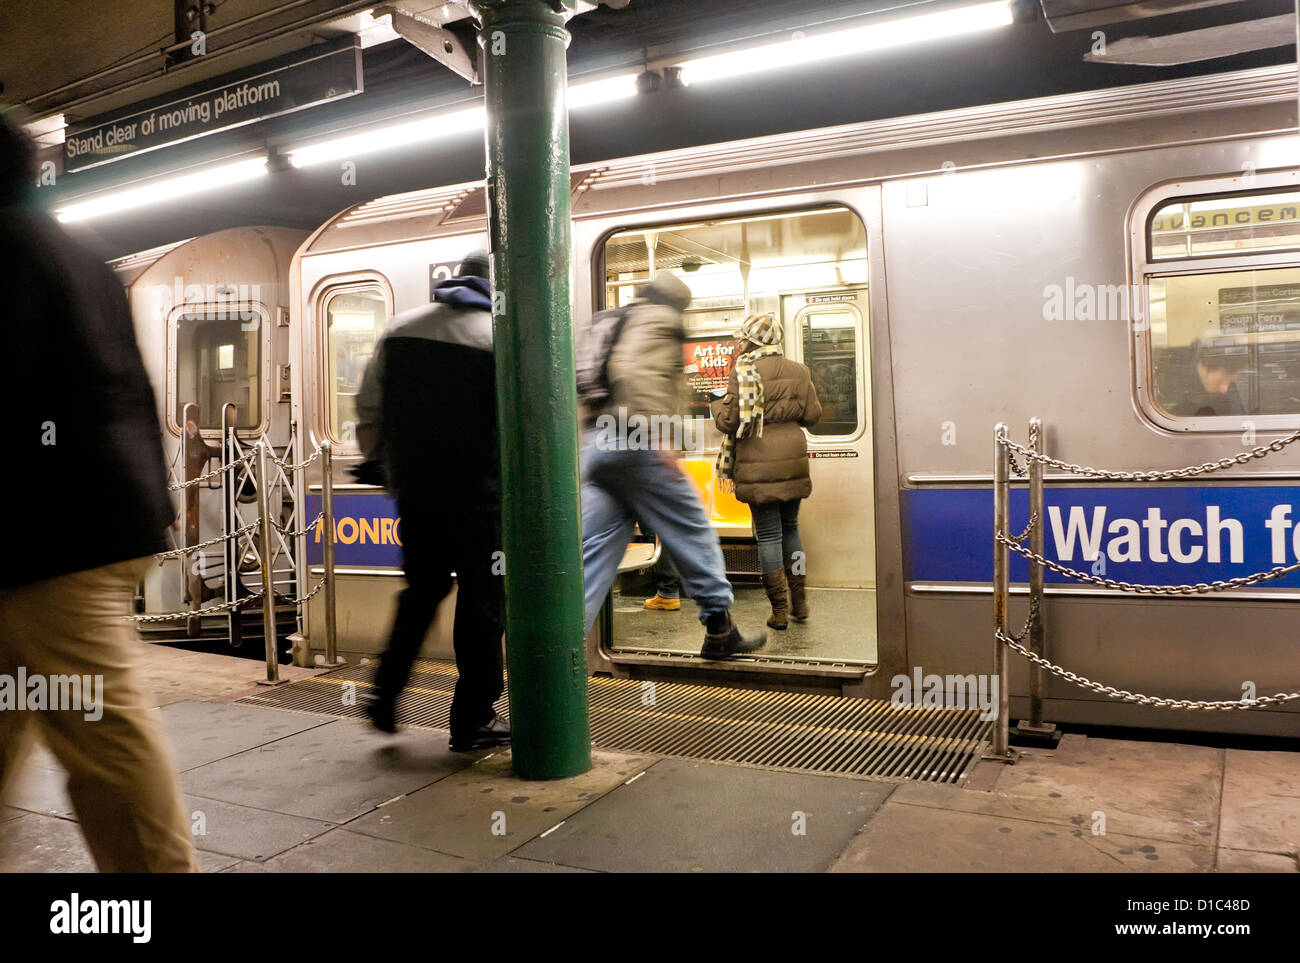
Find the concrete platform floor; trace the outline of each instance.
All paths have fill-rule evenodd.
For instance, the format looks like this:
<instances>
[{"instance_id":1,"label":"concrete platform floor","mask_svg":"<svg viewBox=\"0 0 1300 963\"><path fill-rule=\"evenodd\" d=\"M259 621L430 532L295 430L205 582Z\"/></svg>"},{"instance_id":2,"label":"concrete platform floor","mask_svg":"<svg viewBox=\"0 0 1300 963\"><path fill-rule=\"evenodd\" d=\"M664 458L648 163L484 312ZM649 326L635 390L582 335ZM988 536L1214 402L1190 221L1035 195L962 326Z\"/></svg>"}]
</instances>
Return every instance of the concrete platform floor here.
<instances>
[{"instance_id":1,"label":"concrete platform floor","mask_svg":"<svg viewBox=\"0 0 1300 963\"><path fill-rule=\"evenodd\" d=\"M636 754L597 752L591 773L561 782L532 783L512 776L508 751L466 756L449 753L444 732L410 729L388 738L357 722L235 704L262 667L253 661L159 649L146 653L161 718L172 739L204 872L604 872L616 871L982 872L1300 872L1300 753L1250 751L1067 736L1056 751L1029 750L1014 767L991 764L972 781L988 790L807 775ZM43 747L33 754L0 813L0 872L93 871L55 759Z\"/></svg>"}]
</instances>

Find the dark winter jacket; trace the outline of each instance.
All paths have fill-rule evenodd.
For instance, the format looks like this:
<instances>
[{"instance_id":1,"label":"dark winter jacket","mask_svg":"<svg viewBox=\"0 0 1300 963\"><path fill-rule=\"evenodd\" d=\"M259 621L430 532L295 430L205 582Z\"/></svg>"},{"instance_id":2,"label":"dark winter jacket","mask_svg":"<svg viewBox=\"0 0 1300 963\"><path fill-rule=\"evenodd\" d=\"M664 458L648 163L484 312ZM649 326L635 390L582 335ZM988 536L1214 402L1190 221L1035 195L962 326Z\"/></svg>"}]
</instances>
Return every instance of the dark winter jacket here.
<instances>
[{"instance_id":1,"label":"dark winter jacket","mask_svg":"<svg viewBox=\"0 0 1300 963\"><path fill-rule=\"evenodd\" d=\"M761 438L754 434L737 442L734 491L738 500L752 505L806 498L812 493L806 439L801 427L812 427L821 419L822 411L808 367L778 355L759 358L754 367L762 380L764 393L764 426ZM734 435L739 426L738 381L733 369L725 396L712 404L716 425L722 433Z\"/></svg>"},{"instance_id":2,"label":"dark winter jacket","mask_svg":"<svg viewBox=\"0 0 1300 963\"><path fill-rule=\"evenodd\" d=\"M0 201L0 259L9 275L3 316L6 371L10 379L5 416L10 454L0 472L0 503L6 516L4 550L0 555L0 586L19 585L149 555L167 549L165 531L176 514L166 486L166 470L154 395L138 348L125 292L110 268L67 236L50 216L11 193Z\"/></svg>"},{"instance_id":3,"label":"dark winter jacket","mask_svg":"<svg viewBox=\"0 0 1300 963\"><path fill-rule=\"evenodd\" d=\"M486 280L474 276L443 281L434 291L434 303L395 315L373 354L357 398L359 422L377 429L360 437L376 439L365 455L382 460L389 490L403 502L417 499L453 513L467 510L498 511L500 499L499 458L490 288Z\"/></svg>"}]
</instances>

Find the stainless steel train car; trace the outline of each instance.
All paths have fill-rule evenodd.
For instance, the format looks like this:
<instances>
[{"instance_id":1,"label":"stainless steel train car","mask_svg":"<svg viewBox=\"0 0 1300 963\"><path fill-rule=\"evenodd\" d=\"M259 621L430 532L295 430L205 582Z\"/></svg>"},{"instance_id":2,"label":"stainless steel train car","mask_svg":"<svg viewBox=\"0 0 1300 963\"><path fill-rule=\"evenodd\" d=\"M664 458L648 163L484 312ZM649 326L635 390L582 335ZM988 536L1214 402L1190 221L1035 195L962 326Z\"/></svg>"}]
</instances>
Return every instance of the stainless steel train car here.
<instances>
[{"instance_id":1,"label":"stainless steel train car","mask_svg":"<svg viewBox=\"0 0 1300 963\"><path fill-rule=\"evenodd\" d=\"M1021 441L1031 416L1044 420L1047 451L1066 462L1122 471L1195 465L1276 439L1300 426L1300 201L1294 66L1141 85L767 137L578 166L573 176L574 316L580 326L597 308L624 303L656 269L671 268L693 289L683 361L695 391L695 435L704 449L685 459L741 584L738 606L758 604L740 577L754 566L748 512L717 487L704 397L726 372L728 335L748 312L774 311L784 323L787 354L809 365L827 415L808 433L814 490L801 516L814 618L772 639L756 657L717 664L696 658L699 630L691 613L645 613L634 593L615 597L611 632L588 641L590 671L889 697L904 679L989 674L993 664L991 587L993 425L1004 421ZM379 651L399 580L400 527L383 492L352 485L345 468L356 459L353 396L375 341L391 314L428 302L431 284L488 238L481 182L373 199L341 212L308 237L294 256L289 280L288 393L300 456L324 438L335 444L339 650L353 658ZM1293 564L1300 555L1300 445L1220 471L1166 482L1130 482L1048 471L1046 554L1062 565L1130 583L1205 583ZM1300 573L1230 592L1146 598L1049 574L1045 607L1047 655L1057 664L1118 689L1186 699L1229 699L1300 689L1300 653L1290 636L1300 612ZM1047 720L1300 736L1300 702L1269 710L1189 712L1124 703L1048 677ZM1027 665L1012 657L1012 713L1026 711ZM425 652L450 656L449 609L444 607ZM1012 622L1023 616L1026 568L1013 566ZM306 577L321 564L321 529L305 539ZM307 625L314 652L323 648L319 597ZM314 516L320 480L309 478L299 495ZM1027 521L1021 490L1012 497L1012 527ZM145 344L162 372L162 343L156 335ZM264 366L263 396L277 388ZM169 406L177 373L167 368Z\"/></svg>"},{"instance_id":2,"label":"stainless steel train car","mask_svg":"<svg viewBox=\"0 0 1300 963\"><path fill-rule=\"evenodd\" d=\"M200 474L220 464L223 415L246 441L265 437L280 454L294 449L290 407L289 267L307 232L279 227L245 227L228 229L121 258L111 264L126 289L140 346L157 398L171 483L185 480L187 458L195 458L192 474ZM260 589L261 576L246 539L230 560L220 540L193 552L161 561L146 577L136 608L149 616L213 607L227 598L227 569L233 563L245 588ZM177 519L170 535L176 548L211 542L232 526L226 517L221 477L215 477L195 487L189 504L183 492L176 493ZM143 624L146 634L222 636L237 646L241 637L224 615ZM301 577L291 551L276 553L274 580L282 593L292 597ZM234 528L256 521L257 515L252 480L243 478L241 496L232 500ZM292 518L293 494L286 492L287 510L277 517Z\"/></svg>"}]
</instances>

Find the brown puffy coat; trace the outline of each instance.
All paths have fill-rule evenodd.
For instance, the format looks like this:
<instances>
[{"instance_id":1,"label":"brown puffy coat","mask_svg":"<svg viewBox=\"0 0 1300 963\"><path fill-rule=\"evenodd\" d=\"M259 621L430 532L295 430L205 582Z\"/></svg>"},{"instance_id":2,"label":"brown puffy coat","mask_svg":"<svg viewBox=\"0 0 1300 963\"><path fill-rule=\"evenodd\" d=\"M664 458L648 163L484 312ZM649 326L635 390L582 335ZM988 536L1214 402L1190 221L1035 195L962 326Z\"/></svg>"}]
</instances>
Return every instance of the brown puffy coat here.
<instances>
[{"instance_id":1,"label":"brown puffy coat","mask_svg":"<svg viewBox=\"0 0 1300 963\"><path fill-rule=\"evenodd\" d=\"M756 505L807 497L812 493L806 439L801 427L813 427L822 417L822 408L806 365L774 355L758 359L755 366L764 388L764 426L761 438L754 434L738 442L736 447L735 490L737 499L750 505ZM740 423L737 376L733 370L729 380L727 394L712 405L716 425L722 433L734 435Z\"/></svg>"}]
</instances>

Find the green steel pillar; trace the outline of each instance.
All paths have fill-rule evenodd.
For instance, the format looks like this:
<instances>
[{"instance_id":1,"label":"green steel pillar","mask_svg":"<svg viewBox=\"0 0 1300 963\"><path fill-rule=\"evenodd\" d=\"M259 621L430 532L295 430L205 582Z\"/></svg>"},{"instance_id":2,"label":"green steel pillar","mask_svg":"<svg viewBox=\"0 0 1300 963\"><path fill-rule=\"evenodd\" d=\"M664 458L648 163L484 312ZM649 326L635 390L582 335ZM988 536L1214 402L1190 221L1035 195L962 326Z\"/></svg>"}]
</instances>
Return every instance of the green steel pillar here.
<instances>
[{"instance_id":1,"label":"green steel pillar","mask_svg":"<svg viewBox=\"0 0 1300 963\"><path fill-rule=\"evenodd\" d=\"M501 449L506 593L506 648L515 772L525 779L561 779L587 771L591 766L584 631L583 579L580 534L577 411L570 297L570 178L566 91L566 20L572 4L554 0L473 0L481 18L480 50L487 109L487 176L493 268L495 349Z\"/></svg>"}]
</instances>

